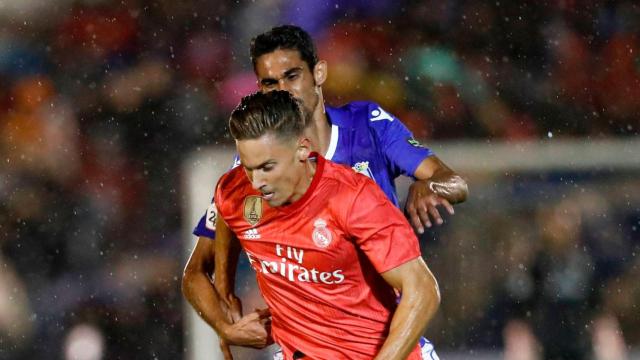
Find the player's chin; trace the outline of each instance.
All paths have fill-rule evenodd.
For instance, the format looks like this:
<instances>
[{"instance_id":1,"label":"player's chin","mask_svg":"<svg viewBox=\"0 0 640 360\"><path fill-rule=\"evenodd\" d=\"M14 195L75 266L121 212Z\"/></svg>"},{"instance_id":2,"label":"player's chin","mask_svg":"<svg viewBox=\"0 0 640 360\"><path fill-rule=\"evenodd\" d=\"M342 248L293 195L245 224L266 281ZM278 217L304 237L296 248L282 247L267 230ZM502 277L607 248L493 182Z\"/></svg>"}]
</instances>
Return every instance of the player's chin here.
<instances>
[{"instance_id":1,"label":"player's chin","mask_svg":"<svg viewBox=\"0 0 640 360\"><path fill-rule=\"evenodd\" d=\"M271 193L267 196L263 196L263 199L266 200L270 207L276 207L282 205L282 201L279 200L275 193Z\"/></svg>"}]
</instances>

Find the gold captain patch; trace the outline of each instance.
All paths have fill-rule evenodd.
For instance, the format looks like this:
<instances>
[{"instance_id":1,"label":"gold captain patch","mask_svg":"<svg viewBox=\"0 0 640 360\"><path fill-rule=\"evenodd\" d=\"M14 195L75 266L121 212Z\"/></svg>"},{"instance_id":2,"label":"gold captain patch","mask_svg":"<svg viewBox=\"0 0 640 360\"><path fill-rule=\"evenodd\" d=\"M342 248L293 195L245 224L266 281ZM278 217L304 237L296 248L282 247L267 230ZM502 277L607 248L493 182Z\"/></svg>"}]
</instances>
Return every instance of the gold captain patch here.
<instances>
[{"instance_id":1,"label":"gold captain patch","mask_svg":"<svg viewBox=\"0 0 640 360\"><path fill-rule=\"evenodd\" d=\"M244 208L243 215L245 219L249 224L253 226L258 223L262 216L262 198L259 196L247 196L244 201Z\"/></svg>"}]
</instances>

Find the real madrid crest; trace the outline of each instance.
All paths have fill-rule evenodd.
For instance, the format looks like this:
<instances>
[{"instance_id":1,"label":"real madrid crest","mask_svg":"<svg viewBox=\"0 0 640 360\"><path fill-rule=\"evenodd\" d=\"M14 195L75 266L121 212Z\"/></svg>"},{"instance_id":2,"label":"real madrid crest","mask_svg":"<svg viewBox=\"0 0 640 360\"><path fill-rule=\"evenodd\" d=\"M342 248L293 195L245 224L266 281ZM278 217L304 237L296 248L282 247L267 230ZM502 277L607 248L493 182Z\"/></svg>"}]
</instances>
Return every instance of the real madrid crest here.
<instances>
[{"instance_id":1,"label":"real madrid crest","mask_svg":"<svg viewBox=\"0 0 640 360\"><path fill-rule=\"evenodd\" d=\"M332 240L332 235L329 229L327 229L327 224L325 220L321 219L317 219L314 223L314 229L312 234L312 238L315 245L321 248L325 248L328 247Z\"/></svg>"},{"instance_id":2,"label":"real madrid crest","mask_svg":"<svg viewBox=\"0 0 640 360\"><path fill-rule=\"evenodd\" d=\"M243 215L245 219L249 224L253 226L258 223L262 216L262 198L259 196L247 196L244 201L244 206Z\"/></svg>"}]
</instances>

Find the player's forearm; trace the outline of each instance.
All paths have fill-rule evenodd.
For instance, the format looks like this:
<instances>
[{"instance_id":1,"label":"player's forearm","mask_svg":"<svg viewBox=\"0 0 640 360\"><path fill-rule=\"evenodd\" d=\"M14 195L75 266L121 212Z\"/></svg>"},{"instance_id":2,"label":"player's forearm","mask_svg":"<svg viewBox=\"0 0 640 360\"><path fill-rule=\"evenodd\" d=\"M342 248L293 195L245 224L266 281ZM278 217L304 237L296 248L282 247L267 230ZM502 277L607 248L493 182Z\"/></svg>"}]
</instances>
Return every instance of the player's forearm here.
<instances>
[{"instance_id":1,"label":"player's forearm","mask_svg":"<svg viewBox=\"0 0 640 360\"><path fill-rule=\"evenodd\" d=\"M440 302L440 297L436 281L432 274L428 271L428 275L414 283L407 284L404 288L400 303L392 319L389 334L375 360L405 359L417 345L419 340L426 328L429 322L437 310Z\"/></svg>"},{"instance_id":2,"label":"player's forearm","mask_svg":"<svg viewBox=\"0 0 640 360\"><path fill-rule=\"evenodd\" d=\"M215 243L215 268L214 285L220 296L225 298L233 293L235 285L235 278L239 254L241 249L239 242L222 220L217 225L218 230Z\"/></svg>"},{"instance_id":3,"label":"player's forearm","mask_svg":"<svg viewBox=\"0 0 640 360\"><path fill-rule=\"evenodd\" d=\"M214 285L220 296L225 298L234 292L235 286L236 272L240 251L241 249L237 241L232 240L232 243L219 253L217 243L216 246L216 261L214 281Z\"/></svg>"},{"instance_id":4,"label":"player's forearm","mask_svg":"<svg viewBox=\"0 0 640 360\"><path fill-rule=\"evenodd\" d=\"M208 324L221 336L223 332L230 323L227 318L227 314L223 310L221 300L214 288L210 279L204 271L199 271L191 269L186 269L183 276L182 287L182 291L185 297L189 302L201 318Z\"/></svg>"},{"instance_id":5,"label":"player's forearm","mask_svg":"<svg viewBox=\"0 0 640 360\"><path fill-rule=\"evenodd\" d=\"M468 193L468 186L466 181L460 176L450 171L443 171L434 174L430 179L421 181L426 181L428 187L432 192L441 197L444 198L452 204L463 202L466 200Z\"/></svg>"},{"instance_id":6,"label":"player's forearm","mask_svg":"<svg viewBox=\"0 0 640 360\"><path fill-rule=\"evenodd\" d=\"M460 176L446 165L436 156L430 156L422 161L413 174L419 181L424 182L427 187L435 194L445 199L452 204L459 203L466 200L468 193L468 189L467 182Z\"/></svg>"}]
</instances>

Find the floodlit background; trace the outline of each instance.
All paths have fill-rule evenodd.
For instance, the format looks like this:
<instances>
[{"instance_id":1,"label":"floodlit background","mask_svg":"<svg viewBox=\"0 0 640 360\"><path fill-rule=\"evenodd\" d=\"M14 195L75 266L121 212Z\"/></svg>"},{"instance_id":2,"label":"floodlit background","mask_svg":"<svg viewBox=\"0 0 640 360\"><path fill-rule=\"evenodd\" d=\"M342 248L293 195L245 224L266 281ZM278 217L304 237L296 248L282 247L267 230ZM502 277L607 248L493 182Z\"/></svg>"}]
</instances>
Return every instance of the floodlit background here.
<instances>
[{"instance_id":1,"label":"floodlit background","mask_svg":"<svg viewBox=\"0 0 640 360\"><path fill-rule=\"evenodd\" d=\"M372 99L402 119L415 135L470 181L470 197L445 224L422 238L423 254L439 280L443 295L441 310L427 332L443 358L572 359L631 359L640 345L640 185L640 5L632 1L410 1L316 0L294 1L0 0L0 359L186 359L194 356L191 346L195 330L179 290L182 269L193 240L188 231L209 200L215 179L206 169L227 166L232 160L216 146L231 143L224 122L240 97L256 89L248 54L249 39L281 22L301 25L315 37L321 57L329 62L329 81L323 89L328 102L335 105L357 99ZM238 291L257 302L249 286L252 273L245 269ZM260 358L259 352L239 354L238 359Z\"/></svg>"}]
</instances>

